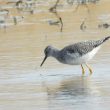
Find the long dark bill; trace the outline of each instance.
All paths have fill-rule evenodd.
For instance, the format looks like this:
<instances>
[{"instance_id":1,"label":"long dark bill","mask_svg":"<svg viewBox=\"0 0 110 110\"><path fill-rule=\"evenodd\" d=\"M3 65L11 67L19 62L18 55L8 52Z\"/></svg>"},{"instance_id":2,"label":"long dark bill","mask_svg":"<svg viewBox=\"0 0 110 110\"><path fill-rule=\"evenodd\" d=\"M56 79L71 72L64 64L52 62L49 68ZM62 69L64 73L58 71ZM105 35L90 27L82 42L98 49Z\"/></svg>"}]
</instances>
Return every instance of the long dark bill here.
<instances>
[{"instance_id":1,"label":"long dark bill","mask_svg":"<svg viewBox=\"0 0 110 110\"><path fill-rule=\"evenodd\" d=\"M46 55L40 66L41 67L44 63L47 58L47 57Z\"/></svg>"}]
</instances>

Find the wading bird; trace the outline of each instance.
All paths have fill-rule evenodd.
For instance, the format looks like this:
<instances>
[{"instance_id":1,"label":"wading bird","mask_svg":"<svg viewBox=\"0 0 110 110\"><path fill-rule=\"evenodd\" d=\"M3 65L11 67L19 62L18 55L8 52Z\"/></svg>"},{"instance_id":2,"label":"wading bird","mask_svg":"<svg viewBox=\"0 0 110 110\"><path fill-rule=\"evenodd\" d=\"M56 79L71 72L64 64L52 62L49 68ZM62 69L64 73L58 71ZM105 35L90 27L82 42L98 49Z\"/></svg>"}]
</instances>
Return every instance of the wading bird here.
<instances>
[{"instance_id":1,"label":"wading bird","mask_svg":"<svg viewBox=\"0 0 110 110\"><path fill-rule=\"evenodd\" d=\"M92 40L83 42L79 42L65 47L63 49L59 50L51 46L47 46L44 51L45 55L45 57L43 61L40 66L42 66L45 61L48 58L46 57L50 57L50 56L55 58L60 62L64 64L75 65L81 65L82 70L82 74L86 73L85 72L83 65L84 64L86 65L90 72L91 75L93 73L91 68L90 67L87 63L88 61L92 59L95 54L97 53L100 48L102 44L110 38L110 36L109 36L107 37L106 37L100 40Z\"/></svg>"}]
</instances>

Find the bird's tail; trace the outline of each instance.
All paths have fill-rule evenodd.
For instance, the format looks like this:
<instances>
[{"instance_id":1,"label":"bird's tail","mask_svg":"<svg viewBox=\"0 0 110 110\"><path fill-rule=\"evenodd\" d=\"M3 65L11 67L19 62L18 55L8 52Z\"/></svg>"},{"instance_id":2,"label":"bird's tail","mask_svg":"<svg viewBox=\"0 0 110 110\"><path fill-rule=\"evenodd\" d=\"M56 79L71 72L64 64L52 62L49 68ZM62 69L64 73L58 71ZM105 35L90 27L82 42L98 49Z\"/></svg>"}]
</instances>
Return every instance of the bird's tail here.
<instances>
[{"instance_id":1,"label":"bird's tail","mask_svg":"<svg viewBox=\"0 0 110 110\"><path fill-rule=\"evenodd\" d=\"M106 37L100 40L96 41L94 46L97 47L104 43L105 42L110 39L110 36Z\"/></svg>"},{"instance_id":2,"label":"bird's tail","mask_svg":"<svg viewBox=\"0 0 110 110\"><path fill-rule=\"evenodd\" d=\"M110 36L106 37L103 39L103 43L104 42L110 39Z\"/></svg>"}]
</instances>

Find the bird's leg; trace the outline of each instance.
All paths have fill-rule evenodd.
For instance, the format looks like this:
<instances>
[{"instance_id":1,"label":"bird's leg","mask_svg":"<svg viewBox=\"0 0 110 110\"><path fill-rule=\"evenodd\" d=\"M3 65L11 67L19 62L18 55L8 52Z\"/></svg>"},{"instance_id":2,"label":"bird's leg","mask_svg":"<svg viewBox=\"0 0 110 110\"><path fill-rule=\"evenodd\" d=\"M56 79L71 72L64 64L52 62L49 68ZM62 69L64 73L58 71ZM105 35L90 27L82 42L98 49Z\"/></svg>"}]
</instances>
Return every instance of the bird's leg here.
<instances>
[{"instance_id":1,"label":"bird's leg","mask_svg":"<svg viewBox=\"0 0 110 110\"><path fill-rule=\"evenodd\" d=\"M90 74L94 73L93 72L90 66L86 64L86 65L89 70Z\"/></svg>"},{"instance_id":2,"label":"bird's leg","mask_svg":"<svg viewBox=\"0 0 110 110\"><path fill-rule=\"evenodd\" d=\"M85 73L84 67L83 67L81 63L82 73L83 76Z\"/></svg>"}]
</instances>

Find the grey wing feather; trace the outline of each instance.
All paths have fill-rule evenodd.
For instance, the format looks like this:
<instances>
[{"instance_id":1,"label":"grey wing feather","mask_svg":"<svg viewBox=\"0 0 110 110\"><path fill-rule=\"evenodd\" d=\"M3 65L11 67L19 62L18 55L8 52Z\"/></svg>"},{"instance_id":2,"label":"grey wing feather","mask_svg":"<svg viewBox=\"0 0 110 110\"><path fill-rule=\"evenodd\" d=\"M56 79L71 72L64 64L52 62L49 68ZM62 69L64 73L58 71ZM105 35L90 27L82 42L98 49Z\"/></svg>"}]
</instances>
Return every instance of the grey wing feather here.
<instances>
[{"instance_id":1,"label":"grey wing feather","mask_svg":"<svg viewBox=\"0 0 110 110\"><path fill-rule=\"evenodd\" d=\"M66 53L71 54L77 54L78 56L78 53L80 57L81 56L91 51L96 47L97 43L97 41L85 41L87 42L82 42L76 43L72 45L70 45L61 50L61 51L65 53L66 50Z\"/></svg>"},{"instance_id":2,"label":"grey wing feather","mask_svg":"<svg viewBox=\"0 0 110 110\"><path fill-rule=\"evenodd\" d=\"M99 46L109 39L110 39L110 36L106 37L100 40L95 40L97 41L93 40L82 42L76 43L72 45L70 45L61 50L62 56L63 59L65 55L68 56L75 57L79 57L83 56L83 55L88 53L94 49L95 48Z\"/></svg>"}]
</instances>

